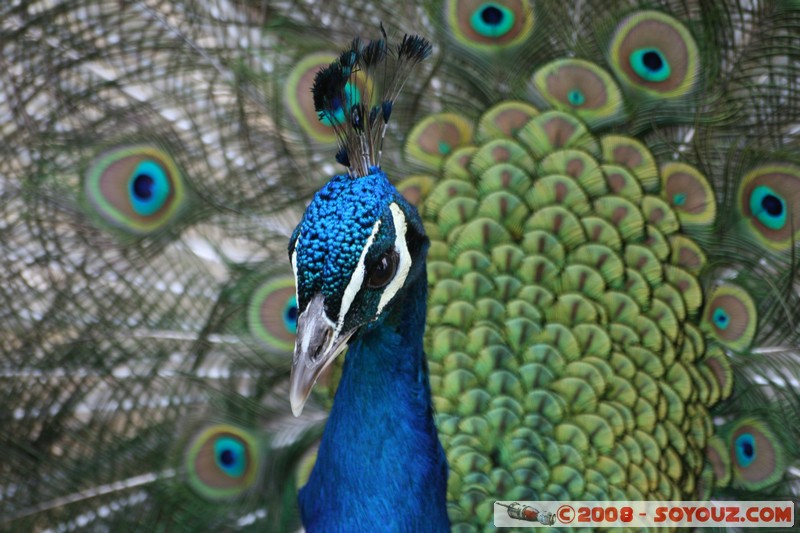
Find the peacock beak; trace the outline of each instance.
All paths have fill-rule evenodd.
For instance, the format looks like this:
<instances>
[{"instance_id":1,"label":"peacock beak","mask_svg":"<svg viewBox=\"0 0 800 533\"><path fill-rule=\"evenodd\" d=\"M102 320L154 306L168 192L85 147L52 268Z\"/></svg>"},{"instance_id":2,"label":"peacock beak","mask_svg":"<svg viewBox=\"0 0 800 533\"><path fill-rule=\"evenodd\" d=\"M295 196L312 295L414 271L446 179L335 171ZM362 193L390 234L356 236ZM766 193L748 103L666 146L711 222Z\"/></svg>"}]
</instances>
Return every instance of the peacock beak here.
<instances>
[{"instance_id":1,"label":"peacock beak","mask_svg":"<svg viewBox=\"0 0 800 533\"><path fill-rule=\"evenodd\" d=\"M346 348L347 342L355 330L349 332L337 334L334 323L326 316L324 308L324 300L322 294L317 294L312 299L304 311L298 316L297 325L297 333L290 382L290 401L293 413L296 417L300 415L314 385L321 374L335 359Z\"/></svg>"}]
</instances>

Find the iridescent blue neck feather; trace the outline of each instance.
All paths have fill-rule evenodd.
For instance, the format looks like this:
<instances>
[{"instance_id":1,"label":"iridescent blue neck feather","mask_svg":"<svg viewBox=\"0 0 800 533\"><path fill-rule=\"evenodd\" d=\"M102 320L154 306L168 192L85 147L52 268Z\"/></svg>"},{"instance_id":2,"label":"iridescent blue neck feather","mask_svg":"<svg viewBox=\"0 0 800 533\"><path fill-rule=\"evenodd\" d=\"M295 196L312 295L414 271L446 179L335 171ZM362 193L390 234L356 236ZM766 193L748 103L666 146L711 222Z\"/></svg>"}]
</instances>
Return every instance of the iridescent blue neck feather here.
<instances>
[{"instance_id":1,"label":"iridescent blue neck feather","mask_svg":"<svg viewBox=\"0 0 800 533\"><path fill-rule=\"evenodd\" d=\"M427 365L422 347L426 306L426 277L421 275L405 292L403 300L395 305L393 314L380 326L373 328L350 345L341 379L321 443L316 464L307 485L300 492L299 499L303 522L308 531L449 531L446 502L447 464L433 420Z\"/></svg>"}]
</instances>

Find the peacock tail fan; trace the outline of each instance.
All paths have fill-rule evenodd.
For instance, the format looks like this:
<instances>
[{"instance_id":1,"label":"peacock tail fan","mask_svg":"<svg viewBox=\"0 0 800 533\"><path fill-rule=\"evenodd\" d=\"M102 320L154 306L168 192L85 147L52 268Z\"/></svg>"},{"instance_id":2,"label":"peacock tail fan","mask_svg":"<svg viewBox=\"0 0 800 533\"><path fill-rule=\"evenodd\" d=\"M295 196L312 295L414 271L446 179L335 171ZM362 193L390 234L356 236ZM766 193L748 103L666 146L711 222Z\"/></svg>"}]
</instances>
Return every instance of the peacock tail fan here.
<instances>
[{"instance_id":1,"label":"peacock tail fan","mask_svg":"<svg viewBox=\"0 0 800 533\"><path fill-rule=\"evenodd\" d=\"M795 499L798 492L800 298L797 245L800 234L800 12L795 2L581 0L516 0L373 3L224 0L37 0L0 6L0 361L0 529L18 531L296 531L300 524L295 493L307 482L342 366L338 361L296 419L287 400L298 303L286 244L312 195L329 176L363 164L335 154L341 126L351 124L353 104L366 119L400 78L405 96L391 103L391 122L369 134L383 170L421 214L429 240L426 351L438 433L449 463L448 510L454 531L490 525L494 500L621 499ZM373 42L400 42L405 31L431 39L431 57L403 79L395 68L361 69L318 110L310 89L320 70Z\"/></svg>"},{"instance_id":2,"label":"peacock tail fan","mask_svg":"<svg viewBox=\"0 0 800 533\"><path fill-rule=\"evenodd\" d=\"M287 285L286 242L303 203L316 186L316 163L292 156L273 108L283 105L281 86L269 77L276 50L295 34L291 26L269 31L283 16L251 6L210 2L128 2L89 0L74 2L15 2L2 6L2 131L0 232L3 245L0 280L0 364L3 431L0 440L0 529L41 531L146 529L263 528L268 523L296 524L285 480L307 448L308 434L318 434L319 416L289 422L288 405L278 391L288 378L287 346L293 338L293 285ZM248 462L225 471L196 440L215 427L225 427L220 446ZM193 475L190 449L205 457ZM215 474L230 478L215 487Z\"/></svg>"},{"instance_id":3,"label":"peacock tail fan","mask_svg":"<svg viewBox=\"0 0 800 533\"><path fill-rule=\"evenodd\" d=\"M512 500L754 498L796 493L796 432L781 422L782 412L796 417L798 406L796 249L800 192L796 188L798 94L796 73L786 62L796 58L798 13L789 3L751 8L727 5L618 10L610 3L582 2L552 11L582 22L563 35L544 27L555 55L532 55L529 71L497 39L493 50L453 29L454 45L482 51L486 62L486 96L493 83L507 89L492 69L511 56L530 84L511 99L502 93L476 115L449 110L424 117L409 134L404 152L418 173L397 185L419 208L432 241L429 257L430 302L426 343L439 430L451 469L447 490L454 524L489 523L493 510L489 495ZM512 14L488 2L473 9L500 20ZM763 23L775 31L749 31ZM535 21L543 3L538 2L531 11ZM754 105L759 121L745 111Z\"/></svg>"}]
</instances>

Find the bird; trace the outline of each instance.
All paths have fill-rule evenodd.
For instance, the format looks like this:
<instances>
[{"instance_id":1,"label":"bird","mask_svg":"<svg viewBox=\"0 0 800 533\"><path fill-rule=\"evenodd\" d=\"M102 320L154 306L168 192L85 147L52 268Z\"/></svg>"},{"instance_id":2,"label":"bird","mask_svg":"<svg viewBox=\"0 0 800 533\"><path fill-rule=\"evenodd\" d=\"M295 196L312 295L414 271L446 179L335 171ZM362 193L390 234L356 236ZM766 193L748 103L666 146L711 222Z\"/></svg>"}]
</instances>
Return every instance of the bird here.
<instances>
[{"instance_id":1,"label":"bird","mask_svg":"<svg viewBox=\"0 0 800 533\"><path fill-rule=\"evenodd\" d=\"M1 8L0 204L0 399L0 529L18 531L449 530L489 529L496 501L796 499L800 292L796 263L800 222L799 93L800 11L793 1L460 1L356 4L220 0L78 0L15 2Z\"/></svg>"},{"instance_id":2,"label":"bird","mask_svg":"<svg viewBox=\"0 0 800 533\"><path fill-rule=\"evenodd\" d=\"M310 531L367 531L378 515L385 530L449 531L446 501L447 465L434 421L423 342L427 295L426 256L429 244L420 215L389 181L380 167L381 138L393 113L396 91L413 67L431 54L431 44L421 37L406 35L398 45L389 44L385 36L366 43L357 38L336 60L316 75L312 91L315 110L332 125L341 146L336 157L349 171L333 178L312 199L288 246L297 289L297 330L290 385L290 399L294 414L301 414L307 397L317 378L346 347L348 353L309 481L299 494L303 525ZM369 92L356 95L353 89L362 78L382 76L387 89L372 107ZM391 512L404 499L408 503L402 513Z\"/></svg>"}]
</instances>

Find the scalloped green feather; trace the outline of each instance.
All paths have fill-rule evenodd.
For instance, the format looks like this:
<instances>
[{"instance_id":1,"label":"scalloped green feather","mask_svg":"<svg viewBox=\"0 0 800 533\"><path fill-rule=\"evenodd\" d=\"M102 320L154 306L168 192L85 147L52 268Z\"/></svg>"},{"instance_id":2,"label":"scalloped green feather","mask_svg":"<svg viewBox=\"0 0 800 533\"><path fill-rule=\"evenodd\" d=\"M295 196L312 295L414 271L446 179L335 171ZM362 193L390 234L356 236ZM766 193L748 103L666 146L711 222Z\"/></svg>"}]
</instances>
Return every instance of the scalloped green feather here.
<instances>
[{"instance_id":1,"label":"scalloped green feather","mask_svg":"<svg viewBox=\"0 0 800 533\"><path fill-rule=\"evenodd\" d=\"M644 220L638 207L634 204L624 198L617 196L606 196L595 201L594 208L596 213L615 226L626 241L631 241L641 239L643 235L644 225Z\"/></svg>"},{"instance_id":2,"label":"scalloped green feather","mask_svg":"<svg viewBox=\"0 0 800 533\"><path fill-rule=\"evenodd\" d=\"M710 369L719 386L721 399L727 399L733 391L734 375L730 360L723 350L717 346L712 346L707 351L703 364Z\"/></svg>"},{"instance_id":3,"label":"scalloped green feather","mask_svg":"<svg viewBox=\"0 0 800 533\"><path fill-rule=\"evenodd\" d=\"M427 117L415 125L407 137L405 150L409 157L434 170L438 170L444 160L457 149L470 143L473 135L473 124L457 114L453 113L439 113Z\"/></svg>"},{"instance_id":4,"label":"scalloped green feather","mask_svg":"<svg viewBox=\"0 0 800 533\"><path fill-rule=\"evenodd\" d=\"M640 204L643 197L643 193L641 185L637 178L624 167L618 165L602 164L601 168L605 176L608 187L609 193L626 199L636 204Z\"/></svg>"},{"instance_id":5,"label":"scalloped green feather","mask_svg":"<svg viewBox=\"0 0 800 533\"><path fill-rule=\"evenodd\" d=\"M698 245L690 239L682 235L672 235L669 240L671 249L671 263L687 269L691 274L698 275L703 269L707 261L706 255Z\"/></svg>"},{"instance_id":6,"label":"scalloped green feather","mask_svg":"<svg viewBox=\"0 0 800 533\"><path fill-rule=\"evenodd\" d=\"M714 485L718 487L725 487L730 483L732 474L731 463L731 457L724 441L720 438L716 436L708 440L708 445L706 449L706 460L713 470L713 475Z\"/></svg>"},{"instance_id":7,"label":"scalloped green feather","mask_svg":"<svg viewBox=\"0 0 800 533\"><path fill-rule=\"evenodd\" d=\"M537 172L540 176L546 176L552 174L569 176L575 179L591 198L595 198L603 195L608 192L604 176L594 156L584 151L572 149L565 149L556 151L548 154L539 161Z\"/></svg>"},{"instance_id":8,"label":"scalloped green feather","mask_svg":"<svg viewBox=\"0 0 800 533\"><path fill-rule=\"evenodd\" d=\"M548 111L532 119L522 128L517 132L517 139L527 147L535 158L542 158L553 151L570 148L584 151L594 155L599 154L599 147L596 139L578 119L569 114L556 111Z\"/></svg>"},{"instance_id":9,"label":"scalloped green feather","mask_svg":"<svg viewBox=\"0 0 800 533\"><path fill-rule=\"evenodd\" d=\"M469 166L470 172L476 176L481 176L484 171L497 164L508 164L530 172L534 170L534 165L533 161L525 150L519 143L506 139L494 139L480 146L476 152L472 155Z\"/></svg>"},{"instance_id":10,"label":"scalloped green feather","mask_svg":"<svg viewBox=\"0 0 800 533\"><path fill-rule=\"evenodd\" d=\"M413 175L405 178L399 182L396 186L398 190L408 202L413 205L421 207L432 189L434 185L434 177L423 175Z\"/></svg>"},{"instance_id":11,"label":"scalloped green feather","mask_svg":"<svg viewBox=\"0 0 800 533\"><path fill-rule=\"evenodd\" d=\"M440 179L445 180L455 179L470 182L474 182L474 177L469 170L469 166L473 155L479 149L475 146L465 145L454 150L445 158L443 166L441 170L441 175Z\"/></svg>"},{"instance_id":12,"label":"scalloped green feather","mask_svg":"<svg viewBox=\"0 0 800 533\"><path fill-rule=\"evenodd\" d=\"M539 114L539 110L530 104L519 101L505 101L494 106L485 111L481 117L476 134L476 139L482 143L496 138L513 138L518 130L522 128L529 120Z\"/></svg>"},{"instance_id":13,"label":"scalloped green feather","mask_svg":"<svg viewBox=\"0 0 800 533\"><path fill-rule=\"evenodd\" d=\"M659 183L659 173L652 154L642 142L631 137L619 135L606 135L600 138L603 162L620 165L632 171L642 184L643 189L647 192L657 190Z\"/></svg>"},{"instance_id":14,"label":"scalloped green feather","mask_svg":"<svg viewBox=\"0 0 800 533\"><path fill-rule=\"evenodd\" d=\"M536 180L533 185L525 194L526 203L533 211L552 205L561 205L578 215L588 214L590 205L584 191L576 181L570 177L557 175L549 175Z\"/></svg>"}]
</instances>

